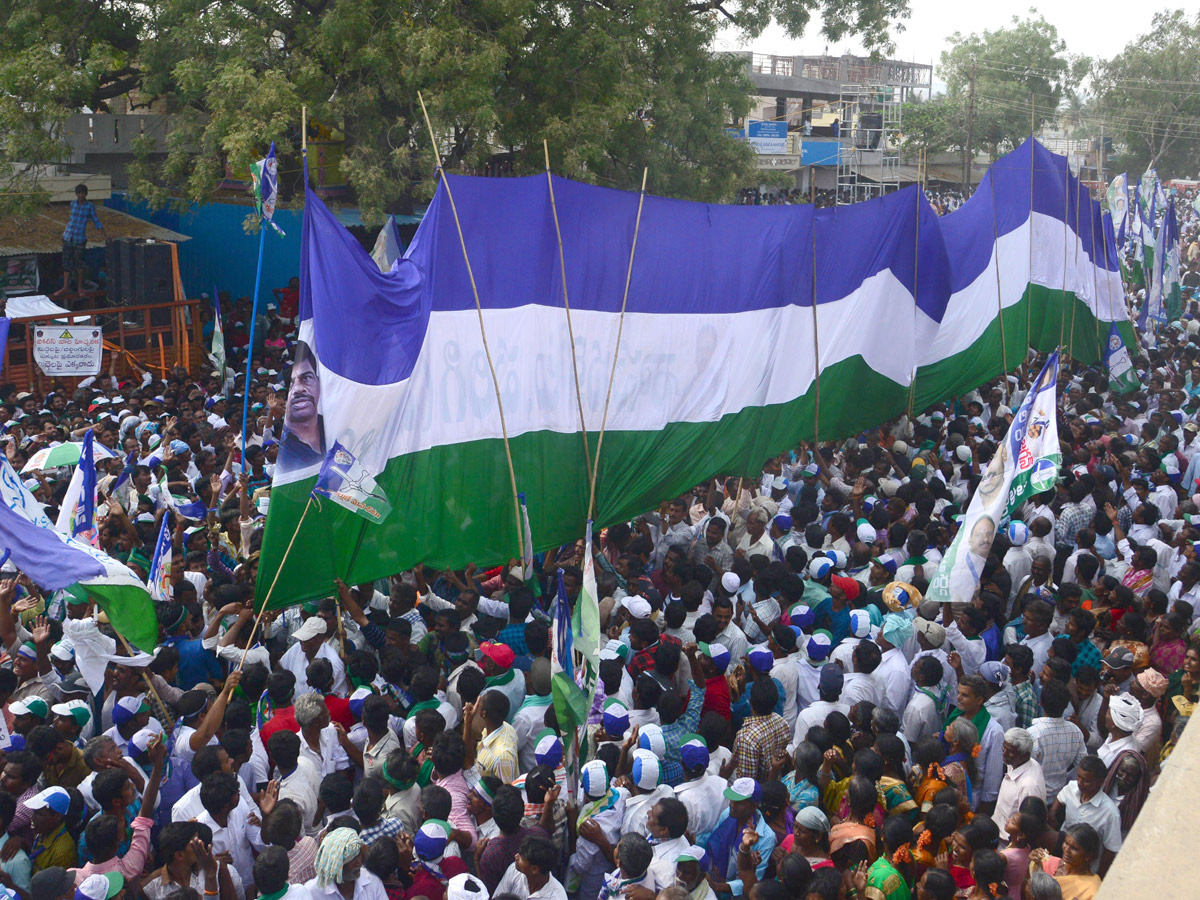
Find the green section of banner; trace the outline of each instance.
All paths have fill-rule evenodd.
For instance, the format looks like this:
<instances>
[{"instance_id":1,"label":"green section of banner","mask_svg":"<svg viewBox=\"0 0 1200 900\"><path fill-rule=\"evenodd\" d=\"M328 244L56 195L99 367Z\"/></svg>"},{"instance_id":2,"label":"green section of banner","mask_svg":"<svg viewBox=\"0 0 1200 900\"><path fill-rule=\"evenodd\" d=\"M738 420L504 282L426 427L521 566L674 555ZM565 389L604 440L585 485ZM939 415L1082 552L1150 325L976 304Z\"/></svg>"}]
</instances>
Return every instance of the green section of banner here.
<instances>
[{"instance_id":1,"label":"green section of banner","mask_svg":"<svg viewBox=\"0 0 1200 900\"><path fill-rule=\"evenodd\" d=\"M1049 352L1061 345L1065 354L1087 365L1102 361L1111 322L1100 320L1085 303L1072 293L1031 284L1018 302L1004 309L1002 317L994 317L980 337L967 349L934 364L918 369L912 408L918 412L933 404L961 394L1016 368L1024 362L1027 348L1032 347L1041 352ZM1136 340L1130 322L1120 320L1118 327L1128 348L1136 348ZM1111 314L1119 317L1122 308L1118 307ZM1124 304L1123 298L1114 298L1115 303Z\"/></svg>"},{"instance_id":2,"label":"green section of banner","mask_svg":"<svg viewBox=\"0 0 1200 900\"><path fill-rule=\"evenodd\" d=\"M89 583L78 585L90 594L106 614L113 627L135 647L146 652L153 652L158 643L158 623L153 602L146 588L124 584Z\"/></svg>"}]
</instances>

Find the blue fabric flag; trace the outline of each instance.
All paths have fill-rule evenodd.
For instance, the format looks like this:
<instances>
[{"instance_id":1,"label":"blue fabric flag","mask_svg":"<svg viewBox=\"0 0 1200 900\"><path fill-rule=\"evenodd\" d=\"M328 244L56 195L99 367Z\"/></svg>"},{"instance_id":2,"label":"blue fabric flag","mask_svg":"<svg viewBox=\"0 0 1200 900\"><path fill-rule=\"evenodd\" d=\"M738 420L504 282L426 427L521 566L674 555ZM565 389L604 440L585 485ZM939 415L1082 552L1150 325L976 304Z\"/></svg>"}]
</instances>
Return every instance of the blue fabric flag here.
<instances>
[{"instance_id":1,"label":"blue fabric flag","mask_svg":"<svg viewBox=\"0 0 1200 900\"><path fill-rule=\"evenodd\" d=\"M162 520L152 560L148 579L150 595L155 601L164 602L170 601L172 595L171 586L172 545L168 522L169 516L164 514Z\"/></svg>"}]
</instances>

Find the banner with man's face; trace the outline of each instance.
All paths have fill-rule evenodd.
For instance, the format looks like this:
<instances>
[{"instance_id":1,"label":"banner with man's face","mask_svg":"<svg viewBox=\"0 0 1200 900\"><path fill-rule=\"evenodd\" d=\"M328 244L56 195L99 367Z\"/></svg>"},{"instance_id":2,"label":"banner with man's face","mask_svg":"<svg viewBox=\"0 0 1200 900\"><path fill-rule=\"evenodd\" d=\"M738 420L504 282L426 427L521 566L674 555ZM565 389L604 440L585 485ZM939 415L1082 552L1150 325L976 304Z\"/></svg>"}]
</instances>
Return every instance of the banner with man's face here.
<instances>
[{"instance_id":1,"label":"banner with man's face","mask_svg":"<svg viewBox=\"0 0 1200 900\"><path fill-rule=\"evenodd\" d=\"M1020 505L1034 495L1050 489L1056 484L1061 458L1058 439L1056 396L1058 372L1058 354L1056 350L1047 361L1015 414L1009 429L983 474L954 540L944 556L929 586L926 598L940 602L969 603L977 590L997 529Z\"/></svg>"}]
</instances>

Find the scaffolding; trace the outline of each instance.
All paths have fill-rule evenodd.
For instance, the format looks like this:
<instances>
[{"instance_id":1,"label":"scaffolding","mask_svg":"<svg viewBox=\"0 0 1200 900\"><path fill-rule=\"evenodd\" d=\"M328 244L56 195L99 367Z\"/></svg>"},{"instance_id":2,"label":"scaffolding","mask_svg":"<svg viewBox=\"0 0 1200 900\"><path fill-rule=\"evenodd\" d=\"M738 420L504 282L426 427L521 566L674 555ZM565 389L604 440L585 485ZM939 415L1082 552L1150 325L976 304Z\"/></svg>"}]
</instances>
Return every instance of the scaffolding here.
<instances>
[{"instance_id":1,"label":"scaffolding","mask_svg":"<svg viewBox=\"0 0 1200 900\"><path fill-rule=\"evenodd\" d=\"M842 83L839 98L839 139L837 173L837 201L839 205L859 202L886 194L899 188L900 145L902 118L902 101L906 85L882 82Z\"/></svg>"}]
</instances>

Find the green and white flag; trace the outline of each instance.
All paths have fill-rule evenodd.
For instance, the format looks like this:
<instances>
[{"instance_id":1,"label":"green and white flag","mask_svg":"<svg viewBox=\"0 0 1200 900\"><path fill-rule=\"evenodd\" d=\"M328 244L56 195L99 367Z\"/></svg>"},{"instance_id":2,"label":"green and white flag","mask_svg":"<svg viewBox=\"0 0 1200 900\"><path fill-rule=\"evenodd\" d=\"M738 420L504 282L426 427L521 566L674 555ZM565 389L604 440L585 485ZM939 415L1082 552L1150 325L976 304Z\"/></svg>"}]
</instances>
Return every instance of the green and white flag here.
<instances>
[{"instance_id":1,"label":"green and white flag","mask_svg":"<svg viewBox=\"0 0 1200 900\"><path fill-rule=\"evenodd\" d=\"M219 294L214 290L213 300L214 304L214 323L209 358L212 362L223 385L226 377L226 353L221 316Z\"/></svg>"},{"instance_id":2,"label":"green and white flag","mask_svg":"<svg viewBox=\"0 0 1200 900\"><path fill-rule=\"evenodd\" d=\"M1011 426L985 471L955 538L942 560L929 586L926 597L940 603L967 604L974 597L997 530L1003 520L1029 498L1052 488L1057 480L1061 458L1058 440L1056 393L1060 352L1056 350L1050 356L1015 415Z\"/></svg>"},{"instance_id":3,"label":"green and white flag","mask_svg":"<svg viewBox=\"0 0 1200 900\"><path fill-rule=\"evenodd\" d=\"M355 456L335 441L324 461L312 493L326 497L373 523L381 523L393 509L385 494Z\"/></svg>"},{"instance_id":4,"label":"green and white flag","mask_svg":"<svg viewBox=\"0 0 1200 900\"><path fill-rule=\"evenodd\" d=\"M1109 372L1109 392L1126 393L1139 388L1140 386L1131 357L1116 323L1110 326L1105 355L1105 365Z\"/></svg>"}]
</instances>

